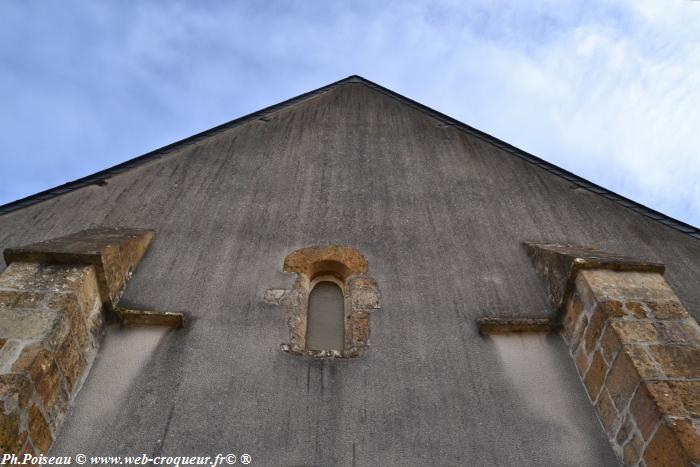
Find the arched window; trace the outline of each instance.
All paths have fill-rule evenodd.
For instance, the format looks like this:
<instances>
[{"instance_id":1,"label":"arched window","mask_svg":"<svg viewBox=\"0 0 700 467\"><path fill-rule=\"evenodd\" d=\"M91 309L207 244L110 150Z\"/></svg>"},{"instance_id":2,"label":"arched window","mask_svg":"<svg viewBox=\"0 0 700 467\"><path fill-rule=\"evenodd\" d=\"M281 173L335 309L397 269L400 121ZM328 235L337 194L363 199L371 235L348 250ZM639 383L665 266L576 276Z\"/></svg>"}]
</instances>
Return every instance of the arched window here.
<instances>
[{"instance_id":1,"label":"arched window","mask_svg":"<svg viewBox=\"0 0 700 467\"><path fill-rule=\"evenodd\" d=\"M307 247L293 252L284 259L284 271L297 273L297 277L291 290L279 292L269 289L268 300L276 296L287 305L287 321L290 333L290 342L281 345L283 350L292 354L316 357L353 357L361 355L368 346L370 311L380 308L380 296L376 282L365 274L367 270L367 262L363 255L352 247L340 245Z\"/></svg>"},{"instance_id":2,"label":"arched window","mask_svg":"<svg viewBox=\"0 0 700 467\"><path fill-rule=\"evenodd\" d=\"M342 351L344 347L344 298L340 286L334 282L329 280L317 281L309 293L306 339L306 350L333 350Z\"/></svg>"}]
</instances>

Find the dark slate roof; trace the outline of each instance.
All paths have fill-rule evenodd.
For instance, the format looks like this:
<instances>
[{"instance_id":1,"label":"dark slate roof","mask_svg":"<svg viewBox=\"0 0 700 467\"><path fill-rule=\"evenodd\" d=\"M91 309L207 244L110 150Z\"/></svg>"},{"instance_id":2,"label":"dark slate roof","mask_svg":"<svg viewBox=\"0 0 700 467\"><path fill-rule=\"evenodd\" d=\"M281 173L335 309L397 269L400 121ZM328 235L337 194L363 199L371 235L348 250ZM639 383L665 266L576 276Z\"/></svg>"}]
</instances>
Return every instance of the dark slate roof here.
<instances>
[{"instance_id":1,"label":"dark slate roof","mask_svg":"<svg viewBox=\"0 0 700 467\"><path fill-rule=\"evenodd\" d=\"M580 187L600 195L634 211L696 238L700 239L700 229L654 210L589 181L488 134L357 75L354 75L344 79L228 122L98 172L64 184L0 206L0 215L40 202L82 187L94 184L100 185L108 178L156 158L162 157L177 149L197 142L225 130L255 119L265 120L269 114L325 92L333 87L349 83L361 83L399 100L442 121L446 125L459 129L490 143L499 148L559 176Z\"/></svg>"},{"instance_id":2,"label":"dark slate roof","mask_svg":"<svg viewBox=\"0 0 700 467\"><path fill-rule=\"evenodd\" d=\"M563 342L558 336L480 337L474 321L484 315L549 317L544 288L523 248L523 241L573 243L666 264L666 278L696 318L700 309L700 244L691 234L652 219L647 211L625 207L613 195L473 130L355 76L300 98L254 114L79 182L81 189L66 188L60 197L52 193L0 216L0 249L32 243L94 227L132 227L154 229L155 237L129 283L120 304L126 307L188 313L187 327L161 335L146 329L109 330L92 369L54 446L53 453L208 455L248 452L263 465L617 465ZM295 278L281 271L283 259L294 250L316 244L348 244L364 253L382 294L383 308L372 315L370 350L355 360L309 360L282 353L278 346L289 339L284 310L263 301L266 288L289 288Z\"/></svg>"}]
</instances>

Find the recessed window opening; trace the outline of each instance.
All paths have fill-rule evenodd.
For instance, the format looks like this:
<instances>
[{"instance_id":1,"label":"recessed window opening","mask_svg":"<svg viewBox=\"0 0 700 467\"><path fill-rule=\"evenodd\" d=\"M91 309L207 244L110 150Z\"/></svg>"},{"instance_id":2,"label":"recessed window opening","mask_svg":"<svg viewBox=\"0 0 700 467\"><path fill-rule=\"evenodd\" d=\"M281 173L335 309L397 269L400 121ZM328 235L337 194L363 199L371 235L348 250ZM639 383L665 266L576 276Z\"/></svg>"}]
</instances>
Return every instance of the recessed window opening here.
<instances>
[{"instance_id":1,"label":"recessed window opening","mask_svg":"<svg viewBox=\"0 0 700 467\"><path fill-rule=\"evenodd\" d=\"M335 350L342 351L344 347L344 325L345 309L342 283L333 276L329 275L321 275L311 282L311 291L309 295L306 337L306 350Z\"/></svg>"},{"instance_id":2,"label":"recessed window opening","mask_svg":"<svg viewBox=\"0 0 700 467\"><path fill-rule=\"evenodd\" d=\"M294 251L285 257L283 271L297 273L292 289L283 294L285 304L287 308L286 319L289 330L290 342L281 344L281 350L295 355L319 358L349 358L361 356L369 346L370 324L370 312L380 308L380 294L376 281L367 275L368 264L363 255L353 247L345 245L319 245L302 248ZM279 296L279 290L270 290L269 297Z\"/></svg>"}]
</instances>

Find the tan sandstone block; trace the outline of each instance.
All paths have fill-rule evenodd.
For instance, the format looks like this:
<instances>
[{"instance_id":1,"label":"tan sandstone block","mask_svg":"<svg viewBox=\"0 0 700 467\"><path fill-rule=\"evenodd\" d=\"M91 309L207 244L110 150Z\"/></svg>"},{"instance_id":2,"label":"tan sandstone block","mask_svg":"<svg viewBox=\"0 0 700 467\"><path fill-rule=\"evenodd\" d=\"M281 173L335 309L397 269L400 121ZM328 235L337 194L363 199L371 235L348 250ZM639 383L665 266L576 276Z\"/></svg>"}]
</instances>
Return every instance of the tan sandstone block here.
<instances>
[{"instance_id":1,"label":"tan sandstone block","mask_svg":"<svg viewBox=\"0 0 700 467\"><path fill-rule=\"evenodd\" d=\"M28 417L29 431L34 445L41 453L46 453L50 447L53 441L53 437L48 424L44 418L39 408L34 404L29 411Z\"/></svg>"},{"instance_id":2,"label":"tan sandstone block","mask_svg":"<svg viewBox=\"0 0 700 467\"><path fill-rule=\"evenodd\" d=\"M90 310L86 309L87 303L82 303L77 293L70 292L66 293L56 294L52 295L48 303L49 307L66 314L70 321L71 329L70 333L75 337L79 347L82 351L92 346L92 336L88 330L86 318ZM98 298L97 291L95 287L92 303Z\"/></svg>"},{"instance_id":3,"label":"tan sandstone block","mask_svg":"<svg viewBox=\"0 0 700 467\"><path fill-rule=\"evenodd\" d=\"M584 384L591 400L595 402L597 398L608 370L608 366L600 353L601 352L595 352L589 368L584 379Z\"/></svg>"},{"instance_id":4,"label":"tan sandstone block","mask_svg":"<svg viewBox=\"0 0 700 467\"><path fill-rule=\"evenodd\" d=\"M660 365L666 375L673 377L700 378L700 348L694 346L680 345L652 345L648 348L655 359Z\"/></svg>"},{"instance_id":5,"label":"tan sandstone block","mask_svg":"<svg viewBox=\"0 0 700 467\"><path fill-rule=\"evenodd\" d=\"M353 341L352 345L365 344L369 337L369 314L366 312L360 312L354 313L350 316L350 328Z\"/></svg>"},{"instance_id":6,"label":"tan sandstone block","mask_svg":"<svg viewBox=\"0 0 700 467\"><path fill-rule=\"evenodd\" d=\"M46 341L50 346L54 346L60 343L69 331L69 326L63 315L50 310L32 309L0 308L0 337L7 339L15 339L23 341Z\"/></svg>"},{"instance_id":7,"label":"tan sandstone block","mask_svg":"<svg viewBox=\"0 0 700 467\"><path fill-rule=\"evenodd\" d=\"M691 461L698 463L700 462L700 431L699 433L700 427L696 428L690 419L674 419L670 424L680 443L682 445Z\"/></svg>"},{"instance_id":8,"label":"tan sandstone block","mask_svg":"<svg viewBox=\"0 0 700 467\"><path fill-rule=\"evenodd\" d=\"M612 320L610 324L620 337L623 343L647 343L654 342L657 336L656 329L652 323L648 321L618 319L620 320Z\"/></svg>"},{"instance_id":9,"label":"tan sandstone block","mask_svg":"<svg viewBox=\"0 0 700 467\"><path fill-rule=\"evenodd\" d=\"M624 349L619 354L611 368L605 384L610 395L619 411L624 409L634 392L640 380L639 375L630 357Z\"/></svg>"},{"instance_id":10,"label":"tan sandstone block","mask_svg":"<svg viewBox=\"0 0 700 467\"><path fill-rule=\"evenodd\" d=\"M33 393L33 388L31 382L27 376L18 374L0 374L0 398L7 400L12 400L21 409L26 407Z\"/></svg>"},{"instance_id":11,"label":"tan sandstone block","mask_svg":"<svg viewBox=\"0 0 700 467\"><path fill-rule=\"evenodd\" d=\"M623 350L630 358L641 377L645 379L660 379L665 376L663 371L647 350L647 346L641 345L633 344L623 345Z\"/></svg>"},{"instance_id":12,"label":"tan sandstone block","mask_svg":"<svg viewBox=\"0 0 700 467\"><path fill-rule=\"evenodd\" d=\"M643 446L643 441L638 434L634 433L632 437L628 442L624 444L623 449L623 462L625 466L634 466L638 465L642 452Z\"/></svg>"},{"instance_id":13,"label":"tan sandstone block","mask_svg":"<svg viewBox=\"0 0 700 467\"><path fill-rule=\"evenodd\" d=\"M605 388L601 392L595 406L596 412L606 432L611 432L618 421L619 415L610 396Z\"/></svg>"},{"instance_id":14,"label":"tan sandstone block","mask_svg":"<svg viewBox=\"0 0 700 467\"><path fill-rule=\"evenodd\" d=\"M5 412L5 406L4 402L0 401L0 453L17 453L20 451L26 437L26 432L24 435L19 432L19 415L15 412L7 414Z\"/></svg>"},{"instance_id":15,"label":"tan sandstone block","mask_svg":"<svg viewBox=\"0 0 700 467\"><path fill-rule=\"evenodd\" d=\"M615 317L619 318L625 316L625 311L624 306L622 302L618 300L606 300L598 303L597 307L603 311L607 317Z\"/></svg>"},{"instance_id":16,"label":"tan sandstone block","mask_svg":"<svg viewBox=\"0 0 700 467\"><path fill-rule=\"evenodd\" d=\"M646 467L676 467L689 465L689 456L671 428L663 423L657 430L652 439L647 446L643 455L643 459Z\"/></svg>"},{"instance_id":17,"label":"tan sandstone block","mask_svg":"<svg viewBox=\"0 0 700 467\"><path fill-rule=\"evenodd\" d=\"M591 317L584 334L585 349L589 353L593 352L602 333L607 317L606 313L598 307L597 307Z\"/></svg>"},{"instance_id":18,"label":"tan sandstone block","mask_svg":"<svg viewBox=\"0 0 700 467\"><path fill-rule=\"evenodd\" d=\"M700 418L700 381L655 381L647 383L647 388L656 401L663 412L670 415L684 417L690 416L691 417Z\"/></svg>"},{"instance_id":19,"label":"tan sandstone block","mask_svg":"<svg viewBox=\"0 0 700 467\"><path fill-rule=\"evenodd\" d=\"M618 335L609 324L608 324L603 332L600 343L600 349L603 356L608 364L612 363L622 347L622 344Z\"/></svg>"},{"instance_id":20,"label":"tan sandstone block","mask_svg":"<svg viewBox=\"0 0 700 467\"><path fill-rule=\"evenodd\" d=\"M659 301L650 301L645 304L652 310L652 312L657 319L685 319L689 316L687 311L680 302L677 300Z\"/></svg>"},{"instance_id":21,"label":"tan sandstone block","mask_svg":"<svg viewBox=\"0 0 700 467\"><path fill-rule=\"evenodd\" d=\"M571 299L567 302L562 323L562 335L569 346L574 347L577 343L580 332L581 319L583 308L583 304L578 294L574 294Z\"/></svg>"},{"instance_id":22,"label":"tan sandstone block","mask_svg":"<svg viewBox=\"0 0 700 467\"><path fill-rule=\"evenodd\" d=\"M45 292L39 292L28 290L0 289L0 307L17 308L28 308L26 309L41 308L44 304L49 294Z\"/></svg>"},{"instance_id":23,"label":"tan sandstone block","mask_svg":"<svg viewBox=\"0 0 700 467\"><path fill-rule=\"evenodd\" d=\"M61 385L60 382L61 377L52 352L35 345L24 349L15 363L12 368L13 372L28 376L32 381L37 392L45 406L49 406L54 404L60 394Z\"/></svg>"},{"instance_id":24,"label":"tan sandstone block","mask_svg":"<svg viewBox=\"0 0 700 467\"><path fill-rule=\"evenodd\" d=\"M652 394L650 393L646 384L641 383L630 405L630 411L636 424L645 440L649 440L659 422L661 421L663 414L660 410Z\"/></svg>"},{"instance_id":25,"label":"tan sandstone block","mask_svg":"<svg viewBox=\"0 0 700 467\"><path fill-rule=\"evenodd\" d=\"M616 442L619 446L623 446L630 437L634 431L635 425L632 420L629 412L625 417L615 437Z\"/></svg>"},{"instance_id":26,"label":"tan sandstone block","mask_svg":"<svg viewBox=\"0 0 700 467\"><path fill-rule=\"evenodd\" d=\"M55 359L65 378L70 393L72 394L78 383L86 366L86 363L80 353L79 348L75 339L69 336L61 347L55 352Z\"/></svg>"},{"instance_id":27,"label":"tan sandstone block","mask_svg":"<svg viewBox=\"0 0 700 467\"><path fill-rule=\"evenodd\" d=\"M684 406L683 402L676 390L672 386L673 382L669 381L643 381L643 385L646 391L643 395L651 397L658 407L660 412L666 415L677 416L685 416L689 414Z\"/></svg>"},{"instance_id":28,"label":"tan sandstone block","mask_svg":"<svg viewBox=\"0 0 700 467\"><path fill-rule=\"evenodd\" d=\"M574 361L580 376L581 376L582 380L590 366L590 362L588 356L584 350L583 345L579 345L574 356Z\"/></svg>"},{"instance_id":29,"label":"tan sandstone block","mask_svg":"<svg viewBox=\"0 0 700 467\"><path fill-rule=\"evenodd\" d=\"M626 315L641 319L646 318L647 316L647 308L642 302L632 301L626 301L624 306Z\"/></svg>"},{"instance_id":30,"label":"tan sandstone block","mask_svg":"<svg viewBox=\"0 0 700 467\"><path fill-rule=\"evenodd\" d=\"M647 302L652 301L666 301L677 300L677 296L668 285L661 274L650 272L618 271L597 269L580 271L579 275L584 277L598 301L613 299L621 299L627 301Z\"/></svg>"}]
</instances>

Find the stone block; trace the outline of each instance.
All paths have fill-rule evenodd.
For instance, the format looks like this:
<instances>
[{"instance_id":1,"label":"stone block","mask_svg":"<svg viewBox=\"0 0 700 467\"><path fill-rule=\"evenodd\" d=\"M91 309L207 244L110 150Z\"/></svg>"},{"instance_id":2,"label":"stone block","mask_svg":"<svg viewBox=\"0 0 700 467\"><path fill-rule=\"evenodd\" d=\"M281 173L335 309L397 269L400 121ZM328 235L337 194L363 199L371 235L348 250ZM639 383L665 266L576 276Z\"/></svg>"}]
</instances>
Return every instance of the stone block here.
<instances>
[{"instance_id":1,"label":"stone block","mask_svg":"<svg viewBox=\"0 0 700 467\"><path fill-rule=\"evenodd\" d=\"M620 318L625 316L626 312L624 303L618 300L606 300L597 303L593 306L604 312L608 318Z\"/></svg>"},{"instance_id":2,"label":"stone block","mask_svg":"<svg viewBox=\"0 0 700 467\"><path fill-rule=\"evenodd\" d=\"M682 345L651 345L649 348L650 352L654 358L660 365L664 373L668 376L673 377L700 378L700 348L694 346Z\"/></svg>"},{"instance_id":3,"label":"stone block","mask_svg":"<svg viewBox=\"0 0 700 467\"><path fill-rule=\"evenodd\" d=\"M670 425L677 438L691 461L697 464L700 464L700 427L695 427L691 419L674 419L670 421Z\"/></svg>"},{"instance_id":4,"label":"stone block","mask_svg":"<svg viewBox=\"0 0 700 467\"><path fill-rule=\"evenodd\" d=\"M369 314L366 312L355 312L350 317L350 328L352 339L351 346L365 344L369 337Z\"/></svg>"},{"instance_id":5,"label":"stone block","mask_svg":"<svg viewBox=\"0 0 700 467\"><path fill-rule=\"evenodd\" d=\"M654 398L647 388L646 384L642 383L639 387L632 400L630 406L630 412L640 432L645 440L649 440L658 424L662 419L663 415L659 409Z\"/></svg>"},{"instance_id":6,"label":"stone block","mask_svg":"<svg viewBox=\"0 0 700 467\"><path fill-rule=\"evenodd\" d=\"M5 408L4 403L0 400L0 453L19 453L26 438L26 433L21 433L19 430L19 416L17 412L5 413Z\"/></svg>"},{"instance_id":7,"label":"stone block","mask_svg":"<svg viewBox=\"0 0 700 467\"><path fill-rule=\"evenodd\" d=\"M35 447L42 452L46 453L50 447L53 441L53 437L50 428L38 406L33 405L29 411L28 416L28 424L30 436Z\"/></svg>"},{"instance_id":8,"label":"stone block","mask_svg":"<svg viewBox=\"0 0 700 467\"><path fill-rule=\"evenodd\" d=\"M70 324L70 332L76 340L81 351L84 351L92 346L92 336L89 332L87 326L87 315L89 311L86 307L90 305L86 303L81 303L78 293L70 292L53 294L48 301L47 306L52 309L63 313L69 318ZM92 299L98 295L95 292Z\"/></svg>"},{"instance_id":9,"label":"stone block","mask_svg":"<svg viewBox=\"0 0 700 467\"><path fill-rule=\"evenodd\" d=\"M650 343L655 341L657 337L657 333L656 328L653 323L649 321L617 319L611 321L610 325L619 336L621 341L627 343Z\"/></svg>"},{"instance_id":10,"label":"stone block","mask_svg":"<svg viewBox=\"0 0 700 467\"><path fill-rule=\"evenodd\" d=\"M27 342L21 340L9 339L4 344L0 350L0 373L10 370L21 353Z\"/></svg>"},{"instance_id":11,"label":"stone block","mask_svg":"<svg viewBox=\"0 0 700 467\"><path fill-rule=\"evenodd\" d=\"M60 393L61 387L61 376L57 365L54 359L54 354L38 345L35 345L24 348L20 356L15 363L12 370L16 373L28 376L33 383L34 387L44 406L50 406L55 403Z\"/></svg>"},{"instance_id":12,"label":"stone block","mask_svg":"<svg viewBox=\"0 0 700 467\"><path fill-rule=\"evenodd\" d=\"M610 365L614 360L622 347L622 344L619 335L615 332L609 323L604 330L600 342L600 350L605 360Z\"/></svg>"},{"instance_id":13,"label":"stone block","mask_svg":"<svg viewBox=\"0 0 700 467\"><path fill-rule=\"evenodd\" d=\"M629 357L633 363L638 373L642 378L649 379L654 379L663 378L665 374L654 359L652 355L647 351L648 347L644 345L634 344L628 344L623 346L623 350Z\"/></svg>"},{"instance_id":14,"label":"stone block","mask_svg":"<svg viewBox=\"0 0 700 467\"><path fill-rule=\"evenodd\" d=\"M676 401L680 402L684 412L681 414L700 419L700 381L670 381L666 383L671 390L670 396ZM673 413L669 408L668 413Z\"/></svg>"},{"instance_id":15,"label":"stone block","mask_svg":"<svg viewBox=\"0 0 700 467\"><path fill-rule=\"evenodd\" d=\"M627 414L619 428L615 437L616 442L619 446L623 446L630 437L635 431L635 425L631 418L629 414Z\"/></svg>"},{"instance_id":16,"label":"stone block","mask_svg":"<svg viewBox=\"0 0 700 467\"><path fill-rule=\"evenodd\" d=\"M353 309L375 309L380 308L380 300L378 292L376 289L368 288L363 288L353 287L351 290L351 301Z\"/></svg>"},{"instance_id":17,"label":"stone block","mask_svg":"<svg viewBox=\"0 0 700 467\"><path fill-rule=\"evenodd\" d=\"M613 432L614 429L619 422L619 415L617 411L610 395L605 388L601 392L595 405L595 409L601 423L606 432Z\"/></svg>"},{"instance_id":18,"label":"stone block","mask_svg":"<svg viewBox=\"0 0 700 467\"><path fill-rule=\"evenodd\" d=\"M596 296L597 301L616 300L631 302L644 302L648 305L654 302L678 301L677 297L660 274L653 272L643 272L631 270L624 271L606 270L587 270L580 273Z\"/></svg>"},{"instance_id":19,"label":"stone block","mask_svg":"<svg viewBox=\"0 0 700 467\"><path fill-rule=\"evenodd\" d=\"M33 389L32 384L28 376L17 374L6 373L4 374L0 374L0 400L13 401L19 409L24 409L30 400L33 393Z\"/></svg>"},{"instance_id":20,"label":"stone block","mask_svg":"<svg viewBox=\"0 0 700 467\"><path fill-rule=\"evenodd\" d=\"M583 345L579 345L573 356L578 372L582 379L585 375L589 368L590 364L590 359L583 347Z\"/></svg>"},{"instance_id":21,"label":"stone block","mask_svg":"<svg viewBox=\"0 0 700 467\"><path fill-rule=\"evenodd\" d=\"M658 408L660 413L672 416L687 416L689 413L684 404L682 392L683 388L679 392L674 386L676 382L668 381L643 381L642 385L644 388L640 387L640 395L645 398L651 398ZM700 390L700 382L696 382L696 387L691 390ZM644 405L649 404L645 400Z\"/></svg>"},{"instance_id":22,"label":"stone block","mask_svg":"<svg viewBox=\"0 0 700 467\"><path fill-rule=\"evenodd\" d=\"M668 319L684 319L690 317L687 311L683 306L676 298L665 300L660 298L656 300L649 300L646 304L655 318L663 320Z\"/></svg>"},{"instance_id":23,"label":"stone block","mask_svg":"<svg viewBox=\"0 0 700 467\"><path fill-rule=\"evenodd\" d=\"M586 350L589 353L593 352L601 335L606 322L607 316L600 308L596 308L593 313L587 326L583 337Z\"/></svg>"},{"instance_id":24,"label":"stone block","mask_svg":"<svg viewBox=\"0 0 700 467\"><path fill-rule=\"evenodd\" d=\"M679 325L683 330L686 336L688 344L700 347L700 325L691 317L689 317L680 321Z\"/></svg>"},{"instance_id":25,"label":"stone block","mask_svg":"<svg viewBox=\"0 0 700 467\"><path fill-rule=\"evenodd\" d=\"M683 320L655 320L654 324L658 338L661 343L678 344L690 343L690 339L687 335L683 325ZM700 348L700 342L698 342L699 346Z\"/></svg>"},{"instance_id":26,"label":"stone block","mask_svg":"<svg viewBox=\"0 0 700 467\"><path fill-rule=\"evenodd\" d=\"M562 335L569 346L574 348L577 343L575 337L580 331L580 326L583 309L583 303L579 295L576 292L566 304L562 321Z\"/></svg>"},{"instance_id":27,"label":"stone block","mask_svg":"<svg viewBox=\"0 0 700 467\"><path fill-rule=\"evenodd\" d=\"M65 378L67 384L67 388L70 394L74 392L85 368L86 363L80 353L76 339L69 337L64 342L62 346L55 352L55 359L57 364Z\"/></svg>"},{"instance_id":28,"label":"stone block","mask_svg":"<svg viewBox=\"0 0 700 467\"><path fill-rule=\"evenodd\" d=\"M604 360L600 352L595 351L589 368L584 379L584 384L591 400L596 401L606 375L608 370L608 365Z\"/></svg>"},{"instance_id":29,"label":"stone block","mask_svg":"<svg viewBox=\"0 0 700 467\"><path fill-rule=\"evenodd\" d=\"M31 290L0 289L0 307L10 307L31 309L36 308L42 308L50 294L46 292L39 292Z\"/></svg>"},{"instance_id":30,"label":"stone block","mask_svg":"<svg viewBox=\"0 0 700 467\"><path fill-rule=\"evenodd\" d=\"M624 311L625 315L640 319L650 317L648 311L648 307L644 303L635 301L627 300L624 304Z\"/></svg>"},{"instance_id":31,"label":"stone block","mask_svg":"<svg viewBox=\"0 0 700 467\"><path fill-rule=\"evenodd\" d=\"M46 341L50 346L54 346L60 343L69 331L69 325L65 320L63 314L48 310L7 308L0 308L0 337L25 341Z\"/></svg>"},{"instance_id":32,"label":"stone block","mask_svg":"<svg viewBox=\"0 0 700 467\"><path fill-rule=\"evenodd\" d=\"M623 462L625 466L635 466L639 463L643 448L643 442L641 438L637 433L633 433L632 437L623 445Z\"/></svg>"},{"instance_id":33,"label":"stone block","mask_svg":"<svg viewBox=\"0 0 700 467\"><path fill-rule=\"evenodd\" d=\"M624 350L619 353L612 366L605 382L605 385L617 409L621 411L625 409L639 382L640 378L634 365L628 354Z\"/></svg>"},{"instance_id":34,"label":"stone block","mask_svg":"<svg viewBox=\"0 0 700 467\"><path fill-rule=\"evenodd\" d=\"M689 465L690 459L684 448L671 428L665 424L661 424L655 433L644 451L643 458L645 467L676 467Z\"/></svg>"}]
</instances>

